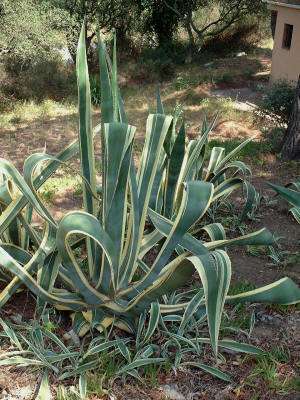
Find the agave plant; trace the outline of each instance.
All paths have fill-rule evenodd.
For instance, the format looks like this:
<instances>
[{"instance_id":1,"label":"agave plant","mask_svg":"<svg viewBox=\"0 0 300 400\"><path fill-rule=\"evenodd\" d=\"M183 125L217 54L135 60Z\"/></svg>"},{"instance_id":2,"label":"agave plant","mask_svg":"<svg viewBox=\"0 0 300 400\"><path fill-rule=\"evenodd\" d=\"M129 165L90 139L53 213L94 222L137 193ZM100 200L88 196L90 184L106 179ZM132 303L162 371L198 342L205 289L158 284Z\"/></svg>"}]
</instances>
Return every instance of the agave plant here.
<instances>
[{"instance_id":1,"label":"agave plant","mask_svg":"<svg viewBox=\"0 0 300 400\"><path fill-rule=\"evenodd\" d=\"M158 112L149 115L146 126L145 141L139 166L134 165L133 150L135 127L128 123L117 81L116 44L113 51L113 63L110 62L104 43L99 40L99 51L101 94L101 124L93 129L91 121L91 109L90 88L83 26L79 41L77 55L77 68L79 111L79 139L55 157L44 153L30 155L24 162L23 175L7 160L0 159L0 169L4 177L7 193L13 193L4 204L0 218L0 261L2 270L7 272L12 278L0 293L0 306L4 305L23 284L36 295L39 311L48 303L61 310L71 310L74 329L81 336L93 327L101 331L110 326L115 326L137 335L144 325L140 316L149 310L149 336L166 315L177 315L185 321L191 309L200 311L207 320L213 352L217 354L220 323L225 302L246 301L277 302L287 304L299 302L300 290L288 277L262 288L228 297L231 274L231 262L224 248L233 245L271 245L274 237L266 228L234 239L226 239L225 232L220 224L201 225L206 212L219 197L228 194L239 181L223 180L225 172L231 167L225 156L221 161L221 151L214 150L206 180L200 180L203 147L197 142L188 147L187 168L179 168L184 172L176 189L176 200L171 202L172 212L161 214L159 209L151 209L150 204L165 151L166 138L172 134L173 117L163 113L158 102ZM60 165L74 156L79 151L83 191L83 210L69 212L58 223L40 199L38 190ZM185 286L197 271L202 283L192 298L188 293L179 297L183 301L173 301L167 294ZM101 141L101 195L97 187L94 148L94 141ZM209 241L198 240L191 233L195 227L208 234ZM200 142L205 143L211 127L205 124ZM31 223L33 213L38 214L41 221L39 228ZM242 165L234 163L233 168L243 169ZM171 177L171 164L171 157L168 172ZM182 133L175 139L182 140ZM172 152L178 147L174 144ZM165 208L169 205L165 199Z\"/></svg>"},{"instance_id":2,"label":"agave plant","mask_svg":"<svg viewBox=\"0 0 300 400\"><path fill-rule=\"evenodd\" d=\"M121 338L111 331L93 338L89 342L84 340L80 346L70 344L66 346L59 336L45 326L40 326L35 320L31 324L22 322L13 325L0 319L0 324L3 330L0 335L0 341L1 347L9 347L6 352L2 352L0 356L0 366L15 366L26 368L33 367L37 370L42 370L43 377L40 392L50 393L48 376L49 372L61 381L79 376L79 387L86 392L86 375L89 370L102 371L104 376L108 370L111 378L131 376L141 380L139 371L151 364L161 364L167 361L174 369L190 367L199 368L225 381L231 381L230 375L216 368L199 362L191 361L195 355L199 358L203 356L203 345L209 344L209 338L205 337L204 319L196 315L197 307L197 301L195 297L187 308L182 318L169 315L161 318L161 326L160 345L156 344L154 332L159 322L158 314L154 312L146 322L144 313L140 316L136 338L129 337ZM233 351L257 355L264 355L263 350L249 344L226 339L218 341L219 347ZM50 397L45 395L42 399L49 400Z\"/></svg>"},{"instance_id":3,"label":"agave plant","mask_svg":"<svg viewBox=\"0 0 300 400\"><path fill-rule=\"evenodd\" d=\"M214 147L210 150L208 143L209 135L213 129L218 117L218 113L213 119L212 123L208 124L206 118L204 120L200 134L198 138L188 141L186 137L186 131L184 121L176 133L176 127L180 119L179 117L181 112L180 108L175 108L172 124L164 143L164 151L160 155L160 165L157 172L151 198L150 207L170 219L174 219L180 206L182 189L182 184L187 181L200 180L205 182L209 182L214 184L215 191L213 200L211 204L211 209L215 211L221 206L236 189L242 188L246 200L243 209L239 218L240 221L251 215L258 205L260 197L254 187L247 179L252 174L250 169L244 162L234 159L238 154L253 138L247 139L226 155L224 147ZM157 97L157 112L164 114L164 110L159 91Z\"/></svg>"},{"instance_id":4,"label":"agave plant","mask_svg":"<svg viewBox=\"0 0 300 400\"><path fill-rule=\"evenodd\" d=\"M269 183L269 186L279 195L289 203L293 206L290 210L297 222L300 224L300 181L295 181L297 182L292 182L286 185L286 187L281 186Z\"/></svg>"}]
</instances>

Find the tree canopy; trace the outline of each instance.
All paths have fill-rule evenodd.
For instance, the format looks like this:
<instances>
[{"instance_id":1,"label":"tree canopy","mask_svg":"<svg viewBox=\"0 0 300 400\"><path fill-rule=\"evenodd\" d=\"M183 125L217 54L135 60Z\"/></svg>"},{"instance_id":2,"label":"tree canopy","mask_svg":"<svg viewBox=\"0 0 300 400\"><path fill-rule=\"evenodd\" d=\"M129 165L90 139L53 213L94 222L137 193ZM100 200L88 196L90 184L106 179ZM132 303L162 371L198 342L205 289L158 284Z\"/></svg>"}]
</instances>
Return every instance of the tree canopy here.
<instances>
[{"instance_id":1,"label":"tree canopy","mask_svg":"<svg viewBox=\"0 0 300 400\"><path fill-rule=\"evenodd\" d=\"M43 2L38 2L34 0L0 0L0 20L1 24L0 37L0 54L9 58L14 64L24 68L28 65L59 56L57 50L65 46L63 30L68 25L67 15L57 10L51 3L47 4Z\"/></svg>"},{"instance_id":2,"label":"tree canopy","mask_svg":"<svg viewBox=\"0 0 300 400\"><path fill-rule=\"evenodd\" d=\"M186 31L192 52L200 48L205 39L216 36L248 16L265 14L266 5L259 0L115 0L0 0L0 20L1 24L0 41L0 52L8 57L23 66L56 55L55 49L67 46L74 59L77 42L82 21L86 19L86 43L88 49L96 34L98 28L106 33L115 29L122 45L122 40L135 35L143 36L150 46L164 46L170 44L181 26Z\"/></svg>"}]
</instances>

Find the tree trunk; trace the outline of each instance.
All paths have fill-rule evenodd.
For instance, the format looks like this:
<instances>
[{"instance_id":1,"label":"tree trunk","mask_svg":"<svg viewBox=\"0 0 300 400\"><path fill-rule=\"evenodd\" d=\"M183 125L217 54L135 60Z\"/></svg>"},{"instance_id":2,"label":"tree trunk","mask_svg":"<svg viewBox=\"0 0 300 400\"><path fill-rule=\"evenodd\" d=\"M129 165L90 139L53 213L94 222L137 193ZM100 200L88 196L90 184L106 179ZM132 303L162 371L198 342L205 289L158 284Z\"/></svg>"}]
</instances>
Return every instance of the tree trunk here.
<instances>
[{"instance_id":1,"label":"tree trunk","mask_svg":"<svg viewBox=\"0 0 300 400\"><path fill-rule=\"evenodd\" d=\"M277 11L271 11L271 29L273 40L275 36L275 35L277 20Z\"/></svg>"},{"instance_id":2,"label":"tree trunk","mask_svg":"<svg viewBox=\"0 0 300 400\"><path fill-rule=\"evenodd\" d=\"M189 40L188 52L187 63L191 63L194 55L196 51L196 47L193 33L191 27L189 20L185 25L186 30L188 34Z\"/></svg>"},{"instance_id":3,"label":"tree trunk","mask_svg":"<svg viewBox=\"0 0 300 400\"><path fill-rule=\"evenodd\" d=\"M295 97L293 108L290 118L282 149L282 156L286 159L300 159L300 75L299 77Z\"/></svg>"}]
</instances>

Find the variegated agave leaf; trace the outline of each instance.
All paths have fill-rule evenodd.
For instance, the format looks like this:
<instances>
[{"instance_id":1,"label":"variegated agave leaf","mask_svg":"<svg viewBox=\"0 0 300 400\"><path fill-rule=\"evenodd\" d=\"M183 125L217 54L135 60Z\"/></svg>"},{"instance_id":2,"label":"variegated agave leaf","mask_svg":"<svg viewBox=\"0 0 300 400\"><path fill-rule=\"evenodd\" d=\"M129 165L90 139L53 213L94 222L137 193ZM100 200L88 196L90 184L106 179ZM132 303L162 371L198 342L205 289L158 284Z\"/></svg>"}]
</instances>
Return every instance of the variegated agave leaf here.
<instances>
[{"instance_id":1,"label":"variegated agave leaf","mask_svg":"<svg viewBox=\"0 0 300 400\"><path fill-rule=\"evenodd\" d=\"M269 186L279 195L290 204L293 206L290 210L290 211L293 215L296 221L300 224L300 181L295 181L297 182L292 182L286 185L286 187L281 186L269 183Z\"/></svg>"}]
</instances>

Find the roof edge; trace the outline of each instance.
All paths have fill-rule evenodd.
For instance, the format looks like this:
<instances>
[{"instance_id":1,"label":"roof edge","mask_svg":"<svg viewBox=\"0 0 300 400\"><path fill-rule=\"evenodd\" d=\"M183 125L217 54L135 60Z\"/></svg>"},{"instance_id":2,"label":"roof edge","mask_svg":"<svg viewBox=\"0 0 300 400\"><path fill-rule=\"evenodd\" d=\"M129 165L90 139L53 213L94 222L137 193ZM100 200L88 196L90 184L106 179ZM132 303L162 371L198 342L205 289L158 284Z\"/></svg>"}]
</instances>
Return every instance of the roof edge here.
<instances>
[{"instance_id":1,"label":"roof edge","mask_svg":"<svg viewBox=\"0 0 300 400\"><path fill-rule=\"evenodd\" d=\"M279 6L284 7L296 9L299 9L300 11L300 3L299 5L293 4L284 3L280 1L270 0L263 0L266 2L271 5Z\"/></svg>"}]
</instances>

